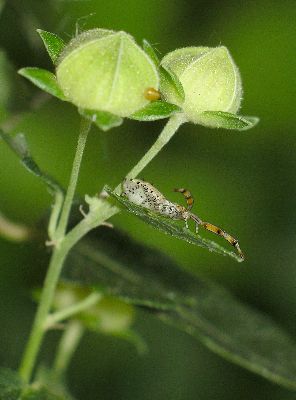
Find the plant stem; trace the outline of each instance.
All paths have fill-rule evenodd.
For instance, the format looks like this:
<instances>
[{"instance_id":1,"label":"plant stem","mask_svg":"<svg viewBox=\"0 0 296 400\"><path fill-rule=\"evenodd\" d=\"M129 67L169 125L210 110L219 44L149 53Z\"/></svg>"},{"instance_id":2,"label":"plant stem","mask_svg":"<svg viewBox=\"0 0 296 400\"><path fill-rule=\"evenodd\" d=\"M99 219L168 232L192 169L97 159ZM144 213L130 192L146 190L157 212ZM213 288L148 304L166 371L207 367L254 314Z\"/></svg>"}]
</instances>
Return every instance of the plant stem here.
<instances>
[{"instance_id":1,"label":"plant stem","mask_svg":"<svg viewBox=\"0 0 296 400\"><path fill-rule=\"evenodd\" d=\"M62 238L65 234L68 222L69 216L76 187L82 158L87 138L91 125L91 121L82 118L81 122L80 131L77 147L73 164L72 171L69 184L66 195L62 210L60 219L57 230L57 239Z\"/></svg>"},{"instance_id":2,"label":"plant stem","mask_svg":"<svg viewBox=\"0 0 296 400\"><path fill-rule=\"evenodd\" d=\"M53 366L53 372L59 377L66 371L68 366L75 351L79 343L84 331L82 324L78 321L70 321L67 326L61 338L55 359Z\"/></svg>"},{"instance_id":3,"label":"plant stem","mask_svg":"<svg viewBox=\"0 0 296 400\"><path fill-rule=\"evenodd\" d=\"M30 380L37 356L43 337L45 331L44 326L47 316L51 306L55 290L62 267L63 263L68 251L65 246L60 246L60 248L55 248L49 265L44 284L38 309L35 318L31 332L20 367L20 375L25 382L29 382Z\"/></svg>"},{"instance_id":4,"label":"plant stem","mask_svg":"<svg viewBox=\"0 0 296 400\"><path fill-rule=\"evenodd\" d=\"M50 217L48 227L48 236L51 241L54 241L57 227L58 221L63 204L64 196L62 192L58 190L55 194L55 198Z\"/></svg>"},{"instance_id":5,"label":"plant stem","mask_svg":"<svg viewBox=\"0 0 296 400\"><path fill-rule=\"evenodd\" d=\"M135 178L149 163L160 151L168 142L176 132L181 125L187 121L183 113L176 113L170 118L164 128L155 142L148 151L142 158L129 172L126 176L126 178ZM121 190L121 183L115 188L115 193L120 194Z\"/></svg>"},{"instance_id":6,"label":"plant stem","mask_svg":"<svg viewBox=\"0 0 296 400\"><path fill-rule=\"evenodd\" d=\"M55 291L62 268L65 259L74 242L65 240L64 234L67 226L70 211L76 187L81 161L87 137L91 123L83 119L81 124L77 147L72 169L70 181L62 211L61 219L56 232L60 243L54 249L45 279L40 301L33 325L20 367L20 374L25 382L29 382L31 377L38 353L45 331L45 323L51 306Z\"/></svg>"}]
</instances>

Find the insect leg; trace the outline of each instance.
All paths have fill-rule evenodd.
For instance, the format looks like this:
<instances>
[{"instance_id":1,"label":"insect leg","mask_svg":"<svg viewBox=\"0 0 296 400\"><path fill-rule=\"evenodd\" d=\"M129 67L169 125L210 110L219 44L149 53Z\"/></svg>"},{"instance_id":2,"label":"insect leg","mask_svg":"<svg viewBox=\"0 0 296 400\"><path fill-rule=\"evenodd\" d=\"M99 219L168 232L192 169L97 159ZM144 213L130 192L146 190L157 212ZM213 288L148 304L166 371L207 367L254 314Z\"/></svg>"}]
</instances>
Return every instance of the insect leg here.
<instances>
[{"instance_id":1,"label":"insect leg","mask_svg":"<svg viewBox=\"0 0 296 400\"><path fill-rule=\"evenodd\" d=\"M177 188L179 189L174 189L175 192L178 192L183 194L186 200L187 206L187 210L191 210L193 206L194 202L194 200L192 196L190 191L186 189L182 188Z\"/></svg>"},{"instance_id":2,"label":"insect leg","mask_svg":"<svg viewBox=\"0 0 296 400\"><path fill-rule=\"evenodd\" d=\"M244 255L239 246L238 241L226 232L220 228L210 223L206 222L201 222L201 224L205 229L218 235L222 237L228 241L231 245L235 247L239 255L242 259L244 259Z\"/></svg>"},{"instance_id":3,"label":"insect leg","mask_svg":"<svg viewBox=\"0 0 296 400\"><path fill-rule=\"evenodd\" d=\"M200 218L194 214L190 213L189 214L189 218L193 219L196 224L195 229L196 227L196 233L198 233L198 228L199 224L202 224L202 222Z\"/></svg>"}]
</instances>

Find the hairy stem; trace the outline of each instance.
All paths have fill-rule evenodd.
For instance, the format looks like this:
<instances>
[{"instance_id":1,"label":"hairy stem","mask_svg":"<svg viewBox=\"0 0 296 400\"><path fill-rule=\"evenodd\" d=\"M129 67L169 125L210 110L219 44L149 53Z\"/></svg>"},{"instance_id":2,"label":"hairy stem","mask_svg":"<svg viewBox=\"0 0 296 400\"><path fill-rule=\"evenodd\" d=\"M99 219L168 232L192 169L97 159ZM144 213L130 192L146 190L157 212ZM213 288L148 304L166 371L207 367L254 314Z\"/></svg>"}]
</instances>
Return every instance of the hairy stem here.
<instances>
[{"instance_id":1,"label":"hairy stem","mask_svg":"<svg viewBox=\"0 0 296 400\"><path fill-rule=\"evenodd\" d=\"M45 331L44 327L47 316L51 306L55 290L65 257L68 251L64 246L60 246L60 248L56 248L53 253L46 276L39 305L28 342L26 347L19 371L22 378L25 382L29 382L31 377L32 373L38 353Z\"/></svg>"},{"instance_id":2,"label":"hairy stem","mask_svg":"<svg viewBox=\"0 0 296 400\"><path fill-rule=\"evenodd\" d=\"M72 169L70 181L62 211L61 218L57 229L59 244L54 248L46 276L38 308L30 335L20 366L20 374L25 382L29 382L31 377L38 353L45 331L45 322L51 307L55 291L57 285L64 261L70 249L74 243L67 240L64 235L68 222L69 215L77 183L80 166L85 145L90 126L90 122L82 119L77 147Z\"/></svg>"},{"instance_id":3,"label":"hairy stem","mask_svg":"<svg viewBox=\"0 0 296 400\"><path fill-rule=\"evenodd\" d=\"M77 183L81 162L87 138L91 125L91 121L82 118L81 122L80 133L77 146L75 157L73 163L72 171L69 184L66 195L62 210L60 219L57 230L57 238L62 238L65 234L68 222L70 212Z\"/></svg>"},{"instance_id":4,"label":"hairy stem","mask_svg":"<svg viewBox=\"0 0 296 400\"><path fill-rule=\"evenodd\" d=\"M50 240L54 242L58 221L63 204L64 197L62 192L58 190L55 194L55 198L50 217L48 227L48 235Z\"/></svg>"}]
</instances>

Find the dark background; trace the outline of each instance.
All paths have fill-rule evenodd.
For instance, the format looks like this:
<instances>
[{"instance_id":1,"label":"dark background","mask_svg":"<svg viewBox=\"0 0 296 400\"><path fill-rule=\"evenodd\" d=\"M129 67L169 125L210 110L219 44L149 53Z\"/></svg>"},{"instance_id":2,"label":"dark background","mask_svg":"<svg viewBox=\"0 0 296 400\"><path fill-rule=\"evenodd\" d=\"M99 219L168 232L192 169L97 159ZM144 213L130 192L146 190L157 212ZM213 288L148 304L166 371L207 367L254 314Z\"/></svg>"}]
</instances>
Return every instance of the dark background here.
<instances>
[{"instance_id":1,"label":"dark background","mask_svg":"<svg viewBox=\"0 0 296 400\"><path fill-rule=\"evenodd\" d=\"M145 179L153 183L173 201L182 201L178 195L171 192L174 187L188 187L196 195L195 211L200 217L223 227L238 238L248 260L241 264L161 234L130 216L118 215L111 221L134 237L169 254L185 268L222 284L244 301L267 313L295 337L296 282L295 185L295 101L296 1L245 1L241 0L207 1L144 1L134 0L116 1L10 0L2 3L0 30L0 85L1 118L4 119L6 106L17 111L31 106L14 128L15 132L25 132L35 158L41 167L67 186L79 125L79 117L74 107L54 99L43 102L42 93L14 73L16 69L26 65L53 69L35 29L39 28L57 33L67 40L74 36L76 21L81 29L99 27L126 31L134 35L139 44L146 37L163 55L175 48L189 46L227 46L240 69L243 81L244 95L242 114L260 116L260 125L247 132L212 130L188 124L184 125L167 146L143 172ZM81 399L206 399L293 399L296 395L221 359L204 348L196 340L165 325L148 315L140 313L135 326L148 343L150 352L141 358L131 345L120 340L91 334L85 336L76 354L68 374L69 383L74 395ZM30 288L39 283L46 267L46 262L33 246L14 244L0 238L0 364L16 369L31 325L35 306L30 297ZM143 123L127 121L121 126L107 133L92 129L82 166L78 190L79 194L95 194L106 183L114 187L153 143L165 122ZM33 225L50 205L51 198L40 182L26 171L4 144L0 142L0 211L11 219ZM50 333L44 345L43 358L49 361L59 335ZM13 69L8 68L4 53L13 65Z\"/></svg>"}]
</instances>

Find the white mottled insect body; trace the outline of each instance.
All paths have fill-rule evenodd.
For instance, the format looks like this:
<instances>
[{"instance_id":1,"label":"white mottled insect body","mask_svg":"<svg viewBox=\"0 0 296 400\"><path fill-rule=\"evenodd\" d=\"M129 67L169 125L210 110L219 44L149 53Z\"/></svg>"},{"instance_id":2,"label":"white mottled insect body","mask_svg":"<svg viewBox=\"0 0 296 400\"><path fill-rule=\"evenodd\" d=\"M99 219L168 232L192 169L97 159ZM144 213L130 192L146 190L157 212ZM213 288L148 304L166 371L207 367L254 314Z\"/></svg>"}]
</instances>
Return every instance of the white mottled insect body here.
<instances>
[{"instance_id":1,"label":"white mottled insect body","mask_svg":"<svg viewBox=\"0 0 296 400\"><path fill-rule=\"evenodd\" d=\"M187 220L189 217L188 213L185 207L179 205L169 201L155 188L149 183L138 179L126 179L123 183L123 193L128 199L128 200L137 205L139 205L145 208L158 213L164 216L174 219L183 219Z\"/></svg>"},{"instance_id":2,"label":"white mottled insect body","mask_svg":"<svg viewBox=\"0 0 296 400\"><path fill-rule=\"evenodd\" d=\"M227 240L230 244L236 248L241 258L244 259L244 256L240 248L237 240L222 229L208 222L204 222L196 215L190 211L194 202L193 198L189 190L181 188L174 190L183 194L187 203L187 208L178 204L172 202L168 200L151 184L139 179L126 179L123 182L123 195L126 196L129 201L168 218L175 219L184 220L187 228L188 228L188 220L191 219L196 223L196 233L200 224L203 227L207 230L220 236Z\"/></svg>"}]
</instances>

